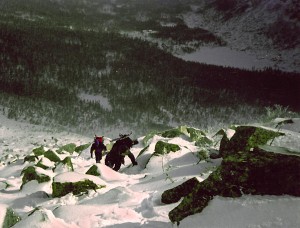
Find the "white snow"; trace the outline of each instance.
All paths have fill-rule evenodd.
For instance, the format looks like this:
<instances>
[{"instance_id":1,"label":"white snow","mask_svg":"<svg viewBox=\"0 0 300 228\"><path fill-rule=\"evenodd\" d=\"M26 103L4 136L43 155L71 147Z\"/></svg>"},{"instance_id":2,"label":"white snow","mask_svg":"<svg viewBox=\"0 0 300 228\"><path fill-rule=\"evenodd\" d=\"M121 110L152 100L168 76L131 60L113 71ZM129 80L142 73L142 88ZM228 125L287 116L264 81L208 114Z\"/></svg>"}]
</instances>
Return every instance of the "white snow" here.
<instances>
[{"instance_id":1,"label":"white snow","mask_svg":"<svg viewBox=\"0 0 300 228\"><path fill-rule=\"evenodd\" d=\"M190 216L189 218L182 221L182 227L196 227L192 225L197 223L198 227L205 228L215 227L224 228L236 227L253 228L275 228L291 227L295 228L299 226L300 222L299 216L297 215L300 209L300 198L285 196L276 197L274 196L244 196L235 199L216 196L214 200L210 202L208 206L204 209L202 213ZM226 209L226 213L224 213L225 207Z\"/></svg>"},{"instance_id":2,"label":"white snow","mask_svg":"<svg viewBox=\"0 0 300 228\"><path fill-rule=\"evenodd\" d=\"M160 228L177 227L168 219L168 214L178 203L167 205L161 203L161 194L166 190L174 187L193 177L197 177L199 181L206 179L211 172L220 164L221 159L212 160L211 162L200 161L195 153L199 148L183 137L169 139L159 136L155 136L148 142L149 148L137 158L138 166L131 166L130 160L126 156L125 163L120 172L116 172L104 165L104 159L97 166L102 176L97 177L85 174L90 167L95 164L95 160L90 158L89 147L80 155L76 153L70 155L74 166L74 172L36 168L38 172L48 175L56 181L71 182L89 179L98 184L107 186L96 191L91 190L86 194L76 196L70 193L60 198L52 198L52 182L40 183L31 180L20 189L22 182L21 170L31 164L27 162L23 163L23 157L31 153L33 148L43 145L50 149L54 149L58 147L50 138L57 137L57 144L63 145L72 142L79 144L87 143L93 140L79 135L60 132L51 132L44 128L8 120L1 116L0 152L1 161L6 154L5 148L9 148L10 155L15 159L9 164L5 161L0 168L0 183L7 182L10 186L6 189L3 183L0 192L0 227L3 222L7 206L11 208L23 219L13 227L29 228L38 227L48 228L57 227L83 228L104 227L115 227L130 228L135 227ZM222 228L226 227L234 228L247 227L251 228L284 227L295 228L300 226L300 198L289 196L257 196L245 195L239 198L231 198L215 197L201 213L184 218L178 227ZM163 156L154 157L147 163L154 150L155 143L159 140L180 145L180 151ZM131 150L136 157L144 147L140 138L140 143ZM290 135L295 134L296 138L290 137L289 141L299 138L299 133L286 130ZM280 144L280 140L275 143Z\"/></svg>"},{"instance_id":3,"label":"white snow","mask_svg":"<svg viewBox=\"0 0 300 228\"><path fill-rule=\"evenodd\" d=\"M95 102L95 103L99 103L100 106L105 109L111 111L112 109L112 107L109 101L109 99L100 94L94 95L84 93L80 93L82 94L79 94L79 98L84 101Z\"/></svg>"},{"instance_id":4,"label":"white snow","mask_svg":"<svg viewBox=\"0 0 300 228\"><path fill-rule=\"evenodd\" d=\"M77 182L86 180L90 180L96 184L100 185L104 185L106 184L104 181L97 177L92 175L88 175L75 172L63 172L65 173L58 174L58 175L54 177L54 181L57 182L62 182L60 183L69 182Z\"/></svg>"},{"instance_id":5,"label":"white snow","mask_svg":"<svg viewBox=\"0 0 300 228\"><path fill-rule=\"evenodd\" d=\"M234 67L250 69L254 68L259 69L270 66L284 71L293 71L300 72L300 48L299 43L293 48L285 49L274 45L271 39L264 34L271 25L275 25L278 20L281 22L290 21L285 15L286 6L294 6L293 0L279 1L281 0L262 0L260 1L247 1L253 5L246 11L231 18L224 19L222 14L211 6L211 1L199 1L192 6L193 10L181 15L186 25L192 28L200 27L212 32L226 41L226 47L203 47L194 53L182 55L182 58L205 63L217 65L225 65ZM295 32L299 27L299 22L295 27ZM198 12L199 8L202 11ZM289 36L289 34L284 35Z\"/></svg>"},{"instance_id":6,"label":"white snow","mask_svg":"<svg viewBox=\"0 0 300 228\"><path fill-rule=\"evenodd\" d=\"M0 205L0 224L3 224L6 213L7 205L1 204Z\"/></svg>"},{"instance_id":7,"label":"white snow","mask_svg":"<svg viewBox=\"0 0 300 228\"><path fill-rule=\"evenodd\" d=\"M272 67L273 65L272 61L265 59L258 59L255 55L248 53L244 51L234 50L228 47L201 47L200 49L194 52L190 53L186 53L181 55L177 55L177 57L181 58L187 61L190 61L223 66L228 67L232 67L251 70L256 69L263 69L267 67Z\"/></svg>"},{"instance_id":8,"label":"white snow","mask_svg":"<svg viewBox=\"0 0 300 228\"><path fill-rule=\"evenodd\" d=\"M235 133L235 130L231 129L227 129L226 131L226 135L229 140L230 140Z\"/></svg>"}]
</instances>

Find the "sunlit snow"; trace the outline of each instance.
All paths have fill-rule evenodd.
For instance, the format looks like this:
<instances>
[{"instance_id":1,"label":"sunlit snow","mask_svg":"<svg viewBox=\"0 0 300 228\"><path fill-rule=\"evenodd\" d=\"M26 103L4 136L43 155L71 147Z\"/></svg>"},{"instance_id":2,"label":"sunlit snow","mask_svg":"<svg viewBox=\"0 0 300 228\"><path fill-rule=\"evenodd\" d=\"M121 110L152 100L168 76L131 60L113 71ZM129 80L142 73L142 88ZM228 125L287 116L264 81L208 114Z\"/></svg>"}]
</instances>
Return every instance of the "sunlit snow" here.
<instances>
[{"instance_id":1,"label":"sunlit snow","mask_svg":"<svg viewBox=\"0 0 300 228\"><path fill-rule=\"evenodd\" d=\"M178 227L170 222L168 214L178 203L168 205L161 203L161 194L166 190L174 187L193 177L197 177L200 181L204 180L221 161L219 158L208 162L203 161L198 163L199 159L195 154L198 148L184 137L178 137L171 139L167 139L160 136L155 136L148 142L149 147L144 154L138 157L138 153L144 148L141 137L138 145L131 149L139 165L132 167L129 158L125 158L125 165L121 168L120 172L116 172L104 165L104 159L97 166L101 173L99 177L85 174L92 165L96 164L94 159L90 158L89 148L80 154L74 153L71 157L75 172L64 172L48 170L37 168L38 172L48 175L56 181L68 182L89 179L106 187L96 190L89 190L87 194L74 195L70 193L60 198L52 198L52 181L40 184L36 181L30 181L20 190L22 182L21 171L30 164L23 161L23 157L31 152L33 148L43 145L54 150L58 146L73 142L79 145L86 143L90 143L93 139L74 134L61 132L52 132L45 128L13 121L0 116L1 122L0 149L1 161L8 152L11 156L0 165L0 188L0 224L4 223L5 209L10 207L23 219L13 227L31 228L36 227L82 227L86 228L99 227L116 227L129 228L136 227L159 228ZM299 214L300 206L300 198L289 196L257 196L245 195L239 198L231 198L215 197L201 213L190 216L181 221L179 227L221 228L226 227L234 228L247 227L251 228L282 227L296 228L300 226ZM154 157L147 163L154 150L154 145L159 140L163 140L180 145L180 151L163 156ZM57 138L56 144L51 138ZM293 132L298 138L299 133ZM7 189L5 183L10 184Z\"/></svg>"}]
</instances>

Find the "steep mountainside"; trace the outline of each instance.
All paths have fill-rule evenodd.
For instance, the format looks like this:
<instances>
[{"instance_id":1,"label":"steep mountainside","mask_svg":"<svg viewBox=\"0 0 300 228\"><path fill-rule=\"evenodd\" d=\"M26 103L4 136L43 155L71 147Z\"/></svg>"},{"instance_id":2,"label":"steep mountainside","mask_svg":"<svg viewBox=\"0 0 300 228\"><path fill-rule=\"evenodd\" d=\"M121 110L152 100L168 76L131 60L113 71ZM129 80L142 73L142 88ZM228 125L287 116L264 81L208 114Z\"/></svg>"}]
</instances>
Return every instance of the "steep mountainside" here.
<instances>
[{"instance_id":1,"label":"steep mountainside","mask_svg":"<svg viewBox=\"0 0 300 228\"><path fill-rule=\"evenodd\" d=\"M279 36L276 24L284 21L297 29L299 25L295 1L254 1L213 1L177 0L176 1L150 0L85 0L0 0L0 112L9 118L71 130L90 135L99 129L104 133L119 131L144 133L153 130L160 130L179 125L189 125L206 129L227 126L228 122L243 123L253 120L268 118L272 112L286 113L289 107L293 111L300 111L299 92L299 73L267 69L261 70L247 70L188 62L174 56L177 49L188 54L204 46L227 46L246 52L253 52L260 58L268 58L278 62L280 69L291 71L299 68L298 56L299 44L297 36L287 35ZM279 15L285 15L284 20L279 20ZM130 34L140 34L133 38Z\"/></svg>"},{"instance_id":2,"label":"steep mountainside","mask_svg":"<svg viewBox=\"0 0 300 228\"><path fill-rule=\"evenodd\" d=\"M207 0L200 3L194 2L192 6L192 11L183 14L183 18L186 24L190 27L199 27L204 28L216 34L226 41L227 45L233 49L240 50L251 53L255 53L259 59L269 59L275 62L279 69L291 71L300 71L300 38L298 34L300 33L300 1L292 0Z\"/></svg>"}]
</instances>

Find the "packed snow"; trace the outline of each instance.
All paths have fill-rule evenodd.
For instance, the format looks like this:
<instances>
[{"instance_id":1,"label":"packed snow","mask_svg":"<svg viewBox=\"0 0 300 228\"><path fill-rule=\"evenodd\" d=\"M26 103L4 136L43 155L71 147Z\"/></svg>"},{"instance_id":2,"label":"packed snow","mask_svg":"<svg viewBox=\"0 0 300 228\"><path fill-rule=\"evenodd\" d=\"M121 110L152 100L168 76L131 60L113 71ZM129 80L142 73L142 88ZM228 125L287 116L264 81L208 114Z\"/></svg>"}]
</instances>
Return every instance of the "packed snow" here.
<instances>
[{"instance_id":1,"label":"packed snow","mask_svg":"<svg viewBox=\"0 0 300 228\"><path fill-rule=\"evenodd\" d=\"M30 154L33 149L42 145L53 150L59 146L72 142L78 145L92 142L92 138L65 132L54 132L42 127L13 121L0 116L1 121L0 130L0 157L2 162L0 168L0 224L3 224L6 208L12 209L23 219L13 227L44 227L68 227L72 228L113 227L131 228L136 227L158 228L177 227L169 221L168 214L178 203L168 205L161 203L161 194L166 190L174 187L193 177L203 180L220 164L221 159L199 162L199 158L195 154L199 148L184 137L178 137L170 139L155 135L148 143L149 147L142 155L138 156L144 146L142 141L143 137L139 138L139 144L135 146L131 150L137 159L138 166L132 166L129 158L125 157L125 164L118 173L104 165L104 158L97 166L101 172L101 177L94 176L85 174L92 165L96 164L94 159L90 158L89 147L80 154L76 153L70 155L75 172L64 172L40 169L38 171L49 175L57 181L76 181L88 178L106 187L96 190L89 190L87 194L74 195L70 193L60 198L51 196L52 192L51 182L40 183L33 181L26 183L20 191L22 180L21 171L30 164L23 160L24 156ZM190 216L181 221L178 227L213 228L222 227L234 228L247 227L251 228L284 227L295 228L300 226L300 198L289 196L257 196L245 195L239 198L231 198L215 197L201 213ZM158 140L164 140L181 146L179 151L162 156L153 157L147 162ZM299 132L288 131L299 138ZM110 142L107 137L104 143ZM228 131L228 135L233 133Z\"/></svg>"}]
</instances>

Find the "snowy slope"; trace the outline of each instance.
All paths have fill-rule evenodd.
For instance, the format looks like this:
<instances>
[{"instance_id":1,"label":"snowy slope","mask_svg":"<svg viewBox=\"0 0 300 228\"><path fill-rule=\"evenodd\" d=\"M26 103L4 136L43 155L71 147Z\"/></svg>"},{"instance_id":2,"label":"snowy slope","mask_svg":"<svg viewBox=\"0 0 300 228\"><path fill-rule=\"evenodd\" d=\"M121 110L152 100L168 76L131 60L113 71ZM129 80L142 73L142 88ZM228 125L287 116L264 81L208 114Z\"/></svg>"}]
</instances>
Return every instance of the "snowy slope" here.
<instances>
[{"instance_id":1,"label":"snowy slope","mask_svg":"<svg viewBox=\"0 0 300 228\"><path fill-rule=\"evenodd\" d=\"M20 123L1 117L1 139L0 155L6 154L3 148L9 148L12 156L19 154L10 164L3 163L0 169L0 225L3 221L5 208L10 207L23 219L13 227L82 227L86 228L93 227L120 227L124 228L141 227L153 228L158 227L176 227L169 221L168 214L178 203L167 205L160 202L162 192L175 186L194 176L203 181L222 160L201 161L198 165L199 158L195 154L200 149L185 137L167 138L155 136L148 142L149 148L142 155L138 156L144 146L142 142L143 137L139 138L140 143L131 150L137 158L139 165L132 167L128 158L125 159L125 166L118 172L113 171L102 163L97 166L101 172L101 178L84 174L95 162L90 156L88 148L81 154L74 153L71 157L75 172L65 172L54 178L60 181L74 181L87 177L107 186L96 191L91 190L86 194L76 196L68 194L60 198L51 198L52 190L51 181L39 184L35 181L30 181L19 190L22 183L21 170L25 167L30 166L28 162L23 162L22 156L30 153L33 147L44 145L53 150L57 148L57 144L62 145L73 142L79 145L92 140L78 135L61 132L50 132L44 128ZM299 212L300 208L300 198L288 196L252 196L246 195L236 199L219 197L215 197L202 213L191 216L185 219L180 223L179 227L226 227L230 228L251 227L284 227L295 228L300 226ZM153 153L155 144L159 139L180 145L180 150L175 153L157 157L153 157L147 165L148 158ZM299 139L300 134L292 131L287 131L289 135L289 142L299 149L299 141L292 142ZM47 173L53 177L61 171L44 170L40 169L41 172ZM54 136L59 140L55 144L50 140ZM10 184L8 188L4 187L3 182ZM276 140L275 144L280 144L280 140ZM62 153L61 158L67 156Z\"/></svg>"},{"instance_id":2,"label":"snowy slope","mask_svg":"<svg viewBox=\"0 0 300 228\"><path fill-rule=\"evenodd\" d=\"M269 67L278 68L285 71L295 71L300 72L300 42L299 38L300 26L299 17L295 18L296 13L299 9L300 5L297 1L291 0L284 1L276 0L246 1L247 0L231 1L227 2L236 2L236 5L229 9L224 11L219 10L214 4L216 1L207 0L200 3L195 3L192 7L193 11L187 13L182 16L186 24L190 27L200 27L211 31L224 39L227 43L229 50L228 58L231 58L232 51L230 50L241 52L241 56L248 55L249 59L244 60L251 63L253 56L259 64L252 63L253 68L258 68ZM216 57L215 64L239 67L235 65L235 59L233 58L231 63L221 64ZM205 59L200 59L195 56L194 60L205 63ZM188 56L188 60L190 60L191 56ZM215 48L213 51L216 52Z\"/></svg>"}]
</instances>

